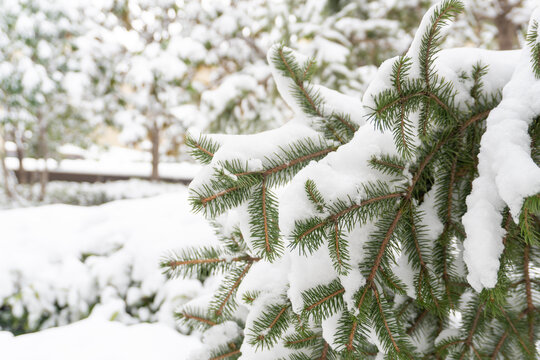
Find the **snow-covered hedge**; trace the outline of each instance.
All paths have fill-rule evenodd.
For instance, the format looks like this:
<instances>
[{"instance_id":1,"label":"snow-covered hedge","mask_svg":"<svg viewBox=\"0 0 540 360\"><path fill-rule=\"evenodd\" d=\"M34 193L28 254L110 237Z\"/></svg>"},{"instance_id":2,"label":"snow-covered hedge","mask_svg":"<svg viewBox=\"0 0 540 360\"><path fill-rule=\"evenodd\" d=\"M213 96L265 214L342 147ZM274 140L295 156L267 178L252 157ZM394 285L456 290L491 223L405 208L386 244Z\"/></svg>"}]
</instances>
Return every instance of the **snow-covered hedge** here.
<instances>
[{"instance_id":1,"label":"snow-covered hedge","mask_svg":"<svg viewBox=\"0 0 540 360\"><path fill-rule=\"evenodd\" d=\"M152 198L118 201L96 207L81 207L65 205L50 205L32 208L0 211L0 227L2 231L0 242L0 329L20 333L30 332L53 326L67 324L92 314L129 324L139 322L161 322L176 327L173 315L175 307L206 292L205 288L198 279L167 282L159 266L159 260L165 252L181 243L191 244L194 239L208 244L212 243L214 236L210 227L187 210L187 188L176 188L180 191Z\"/></svg>"}]
</instances>

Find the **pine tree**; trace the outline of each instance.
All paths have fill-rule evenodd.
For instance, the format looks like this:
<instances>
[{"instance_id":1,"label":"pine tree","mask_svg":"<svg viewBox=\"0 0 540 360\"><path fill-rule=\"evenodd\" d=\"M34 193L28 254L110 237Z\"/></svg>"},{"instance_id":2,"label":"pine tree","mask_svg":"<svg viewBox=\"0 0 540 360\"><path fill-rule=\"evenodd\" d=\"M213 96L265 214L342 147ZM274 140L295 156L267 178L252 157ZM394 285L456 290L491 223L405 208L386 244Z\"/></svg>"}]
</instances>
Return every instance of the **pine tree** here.
<instances>
[{"instance_id":1,"label":"pine tree","mask_svg":"<svg viewBox=\"0 0 540 360\"><path fill-rule=\"evenodd\" d=\"M191 185L192 208L212 220L223 246L185 249L163 259L162 266L170 276L199 276L222 274L223 280L209 303L188 305L177 316L186 324L205 331L207 340L218 334L223 343L200 356L207 359L486 359L536 359L535 344L540 335L538 310L540 285L538 277L540 229L540 169L539 164L540 82L540 9L533 13L523 50L502 52L473 49L439 49L448 24L464 9L460 0L444 0L427 11L408 53L384 62L360 102L311 82L315 60L305 58L282 45L273 46L267 54L279 91L297 117L279 129L248 136L191 136L188 140L193 156L207 166Z\"/></svg>"},{"instance_id":2,"label":"pine tree","mask_svg":"<svg viewBox=\"0 0 540 360\"><path fill-rule=\"evenodd\" d=\"M83 146L87 144L87 136L91 128L75 99L79 84L84 76L73 54L77 50L74 41L80 26L74 18L73 8L51 1L23 0L25 1L5 1L0 4L0 36L2 40L2 50L0 54L0 104L0 131L2 137L15 143L17 147L17 156L19 160L19 181L23 183L27 181L22 159L27 156L41 159L40 174L41 191L39 197L43 201L48 181L47 158L59 158L58 148L65 143L70 143Z\"/></svg>"}]
</instances>

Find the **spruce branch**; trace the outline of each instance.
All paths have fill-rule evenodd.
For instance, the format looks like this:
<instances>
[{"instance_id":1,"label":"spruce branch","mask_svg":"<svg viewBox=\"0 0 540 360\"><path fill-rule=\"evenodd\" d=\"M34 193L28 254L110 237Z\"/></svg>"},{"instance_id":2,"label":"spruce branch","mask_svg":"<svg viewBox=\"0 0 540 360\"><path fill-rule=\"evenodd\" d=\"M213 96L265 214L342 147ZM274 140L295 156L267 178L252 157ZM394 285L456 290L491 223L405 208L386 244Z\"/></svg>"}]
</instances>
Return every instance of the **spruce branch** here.
<instances>
[{"instance_id":1,"label":"spruce branch","mask_svg":"<svg viewBox=\"0 0 540 360\"><path fill-rule=\"evenodd\" d=\"M426 90L429 91L431 87L431 81L434 77L433 70L433 62L438 51L441 41L441 30L448 22L458 14L463 11L464 7L462 2L458 0L445 0L436 7L431 17L427 30L422 36L419 57L421 75L425 83Z\"/></svg>"},{"instance_id":2,"label":"spruce branch","mask_svg":"<svg viewBox=\"0 0 540 360\"><path fill-rule=\"evenodd\" d=\"M309 200L311 201L316 208L318 212L322 213L324 209L325 205L325 201L322 195L319 190L318 190L314 181L310 179L308 179L305 184L305 190Z\"/></svg>"},{"instance_id":3,"label":"spruce branch","mask_svg":"<svg viewBox=\"0 0 540 360\"><path fill-rule=\"evenodd\" d=\"M330 225L330 230L329 237L333 239L333 241L329 241L329 253L333 263L335 269L338 274L346 275L352 268L348 262L350 259L348 248L348 242L344 235L342 230L340 229L340 225L338 221L335 221L331 227Z\"/></svg>"},{"instance_id":4,"label":"spruce branch","mask_svg":"<svg viewBox=\"0 0 540 360\"><path fill-rule=\"evenodd\" d=\"M314 319L319 321L328 317L344 307L343 296L345 290L341 285L338 279L337 279L326 285L319 285L302 293L302 298L305 305L304 310L303 310L305 314Z\"/></svg>"},{"instance_id":5,"label":"spruce branch","mask_svg":"<svg viewBox=\"0 0 540 360\"><path fill-rule=\"evenodd\" d=\"M315 217L296 222L292 236L290 246L293 248L299 247L301 253L311 253L317 250L322 243L323 239L327 239L335 241L335 232L331 229L332 225L336 223L343 224L350 229L350 224L357 220L363 223L372 218L384 210L392 207L396 199L400 198L403 194L401 192L391 193L388 186L382 183L366 184L364 189L368 196L373 196L356 204L351 200L345 201L339 200L327 209L332 214L325 218ZM327 236L328 231L331 235Z\"/></svg>"},{"instance_id":6,"label":"spruce branch","mask_svg":"<svg viewBox=\"0 0 540 360\"><path fill-rule=\"evenodd\" d=\"M531 50L531 60L533 71L537 79L540 79L540 42L538 41L539 33L539 25L538 21L533 21L528 31L526 38L527 44Z\"/></svg>"},{"instance_id":7,"label":"spruce branch","mask_svg":"<svg viewBox=\"0 0 540 360\"><path fill-rule=\"evenodd\" d=\"M210 318L206 312L199 309L190 307L184 306L181 310L175 313L176 318L183 324L196 329L202 330L206 330L220 323Z\"/></svg>"},{"instance_id":8,"label":"spruce branch","mask_svg":"<svg viewBox=\"0 0 540 360\"><path fill-rule=\"evenodd\" d=\"M494 360L498 358L499 353L503 347L509 335L510 329L505 329L504 333L502 335L496 345L492 353L491 354L490 359ZM528 309L525 309L525 310L521 312L517 318L519 320L520 320L529 313Z\"/></svg>"},{"instance_id":9,"label":"spruce branch","mask_svg":"<svg viewBox=\"0 0 540 360\"><path fill-rule=\"evenodd\" d=\"M278 220L278 209L277 200L274 194L268 187L266 183L266 177L263 177L262 183L253 190L252 197L249 202L248 206L248 210L250 217L250 232L254 249L258 251L263 258L272 261L280 256L283 248L280 238Z\"/></svg>"},{"instance_id":10,"label":"spruce branch","mask_svg":"<svg viewBox=\"0 0 540 360\"><path fill-rule=\"evenodd\" d=\"M403 178L406 167L406 163L400 158L396 156L393 156L385 154L378 157L373 157L370 161L371 167L385 174L392 175Z\"/></svg>"},{"instance_id":11,"label":"spruce branch","mask_svg":"<svg viewBox=\"0 0 540 360\"><path fill-rule=\"evenodd\" d=\"M258 348L271 348L281 337L281 336L288 327L291 320L290 307L290 303L286 302L285 304L281 303L275 303L265 307L259 316L254 322L252 327L250 328L248 337L251 344L256 346Z\"/></svg>"},{"instance_id":12,"label":"spruce branch","mask_svg":"<svg viewBox=\"0 0 540 360\"><path fill-rule=\"evenodd\" d=\"M303 82L307 79L304 74L309 75L309 71L305 71L309 68L302 70L290 50L281 45L276 50L271 58L272 62L277 69L281 71L284 76L289 78L293 81L294 85L291 90L296 99L298 104L306 114L319 118L323 117L321 106L321 99L319 93L313 90L309 85L305 86Z\"/></svg>"},{"instance_id":13,"label":"spruce branch","mask_svg":"<svg viewBox=\"0 0 540 360\"><path fill-rule=\"evenodd\" d=\"M529 356L533 353L529 350L529 345L525 343L523 339L521 338L520 333L516 328L513 321L512 320L502 306L498 305L500 309L511 329L513 331L521 345L523 349Z\"/></svg>"},{"instance_id":14,"label":"spruce branch","mask_svg":"<svg viewBox=\"0 0 540 360\"><path fill-rule=\"evenodd\" d=\"M226 188L216 188L211 185L204 184L198 189L191 188L189 200L194 212L203 212L207 217L214 218L224 212L241 204L248 199L251 191L250 187L231 186Z\"/></svg>"},{"instance_id":15,"label":"spruce branch","mask_svg":"<svg viewBox=\"0 0 540 360\"><path fill-rule=\"evenodd\" d=\"M474 100L476 105L480 104L482 99L482 91L484 86L483 79L488 72L488 65L483 65L480 61L473 66L472 72L473 86L471 87L470 94Z\"/></svg>"},{"instance_id":16,"label":"spruce branch","mask_svg":"<svg viewBox=\"0 0 540 360\"><path fill-rule=\"evenodd\" d=\"M293 349L299 350L305 348L309 348L313 346L321 339L322 335L321 333L317 333L310 331L303 333L295 333L286 337L284 343L286 347Z\"/></svg>"},{"instance_id":17,"label":"spruce branch","mask_svg":"<svg viewBox=\"0 0 540 360\"><path fill-rule=\"evenodd\" d=\"M198 140L195 140L191 134L187 133L185 136L185 143L190 149L189 154L197 160L202 164L209 164L212 160L215 154L219 149L219 144L210 138L206 136L200 135Z\"/></svg>"},{"instance_id":18,"label":"spruce branch","mask_svg":"<svg viewBox=\"0 0 540 360\"><path fill-rule=\"evenodd\" d=\"M415 283L417 295L417 301L425 306L430 308L439 314L443 314L442 306L439 303L438 294L436 293L435 286L428 263L431 262L424 253L429 247L428 242L424 237L424 227L419 225L420 217L414 208L409 204L406 216L408 221L405 222L406 225L401 236L404 250L408 254L409 262L418 273L415 277ZM426 291L426 297L424 294Z\"/></svg>"},{"instance_id":19,"label":"spruce branch","mask_svg":"<svg viewBox=\"0 0 540 360\"><path fill-rule=\"evenodd\" d=\"M210 305L210 309L212 313L212 316L218 319L222 317L226 318L230 318L237 307L237 304L234 298L234 296L240 284L250 269L253 263L249 262L242 267L237 267L230 271L216 293Z\"/></svg>"},{"instance_id":20,"label":"spruce branch","mask_svg":"<svg viewBox=\"0 0 540 360\"><path fill-rule=\"evenodd\" d=\"M535 314L535 307L533 303L532 289L531 280L529 272L530 245L526 244L524 248L524 255L523 268L525 284L527 304L528 332L529 342L534 345L535 330L534 332Z\"/></svg>"},{"instance_id":21,"label":"spruce branch","mask_svg":"<svg viewBox=\"0 0 540 360\"><path fill-rule=\"evenodd\" d=\"M416 317L412 325L408 328L406 332L408 335L412 335L418 328L420 324L429 313L429 310L425 309Z\"/></svg>"},{"instance_id":22,"label":"spruce branch","mask_svg":"<svg viewBox=\"0 0 540 360\"><path fill-rule=\"evenodd\" d=\"M187 248L183 249L179 252L174 252L162 259L161 266L169 277L192 277L202 274L211 275L226 272L235 266L234 263L244 262L245 263L257 262L261 259L247 255L241 255L233 257L226 257L221 248L209 247L203 247L201 248Z\"/></svg>"},{"instance_id":23,"label":"spruce branch","mask_svg":"<svg viewBox=\"0 0 540 360\"><path fill-rule=\"evenodd\" d=\"M481 356L478 353L474 346L473 342L473 338L475 334L480 320L480 316L483 314L484 302L479 301L477 302L475 301L468 309L475 309L474 316L470 319L467 320L469 329L467 337L463 342L464 346L460 354L459 360L463 360L467 354L467 350L472 350L476 357L477 357L481 360Z\"/></svg>"},{"instance_id":24,"label":"spruce branch","mask_svg":"<svg viewBox=\"0 0 540 360\"><path fill-rule=\"evenodd\" d=\"M389 349L393 349L394 350L387 353L392 353L395 351L397 357L401 357L402 352L406 350L402 348L402 345L397 343L401 341L400 340L397 335L399 332L397 328L397 324L394 322L392 322L393 317L390 317L386 315L390 310L385 302L383 306L383 300L379 292L374 285L372 288L374 294L376 306L377 311L375 312L376 316L374 319L373 324L376 330L379 334L379 339L385 340L389 338L390 342L384 345ZM383 324L386 335L382 335L381 332L384 331L378 327ZM382 321L377 321L377 316Z\"/></svg>"},{"instance_id":25,"label":"spruce branch","mask_svg":"<svg viewBox=\"0 0 540 360\"><path fill-rule=\"evenodd\" d=\"M232 359L236 359L241 355L241 351L240 349L232 350L225 348L226 350L220 354L212 357L210 360L217 360Z\"/></svg>"}]
</instances>

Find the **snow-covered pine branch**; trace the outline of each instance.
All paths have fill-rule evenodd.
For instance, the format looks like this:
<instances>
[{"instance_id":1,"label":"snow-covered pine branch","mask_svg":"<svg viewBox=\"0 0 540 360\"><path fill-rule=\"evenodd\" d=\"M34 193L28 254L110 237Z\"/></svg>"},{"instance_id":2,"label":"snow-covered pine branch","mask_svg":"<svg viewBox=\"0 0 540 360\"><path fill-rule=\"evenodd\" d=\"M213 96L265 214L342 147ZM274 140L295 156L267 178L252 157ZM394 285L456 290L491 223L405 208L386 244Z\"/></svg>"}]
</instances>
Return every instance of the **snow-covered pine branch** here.
<instances>
[{"instance_id":1,"label":"snow-covered pine branch","mask_svg":"<svg viewBox=\"0 0 540 360\"><path fill-rule=\"evenodd\" d=\"M207 165L191 185L193 207L221 225L223 249L191 250L163 261L173 275L197 270L226 272L226 278L209 304L190 315L189 307L180 311L186 322L199 318L223 341L213 353L199 353L199 358L241 358L248 359L381 358L404 359L423 358L534 358L538 335L538 274L531 269L539 262L538 183L538 109L537 44L538 11L533 14L527 43L522 51L500 52L466 48L441 50L441 39L451 20L464 9L460 0L444 0L427 11L407 55L384 61L361 101L312 84L308 75L312 62L280 44L271 48L268 57L279 92L295 113L295 119L278 129L247 136L211 135L190 141L194 154ZM241 241L242 245L230 247L232 235ZM234 322L243 332L232 330Z\"/></svg>"}]
</instances>

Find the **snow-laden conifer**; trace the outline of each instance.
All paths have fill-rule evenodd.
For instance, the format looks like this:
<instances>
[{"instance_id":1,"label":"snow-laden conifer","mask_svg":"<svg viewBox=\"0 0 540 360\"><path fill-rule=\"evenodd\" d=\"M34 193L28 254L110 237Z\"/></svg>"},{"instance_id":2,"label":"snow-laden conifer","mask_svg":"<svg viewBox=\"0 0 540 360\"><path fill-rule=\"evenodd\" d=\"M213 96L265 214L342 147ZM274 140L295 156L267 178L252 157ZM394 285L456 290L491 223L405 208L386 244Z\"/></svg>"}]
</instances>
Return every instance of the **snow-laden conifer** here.
<instances>
[{"instance_id":1,"label":"snow-laden conifer","mask_svg":"<svg viewBox=\"0 0 540 360\"><path fill-rule=\"evenodd\" d=\"M279 44L270 49L268 57L278 89L295 114L295 119L278 129L250 136L203 136L190 140L194 156L207 165L191 185L193 208L216 222L224 245L219 249L188 249L164 259L163 265L171 275L225 271L224 281L207 304L191 304L178 313L189 324L201 323L207 338L220 334L220 345L199 356L208 359L410 359L429 358L470 359L535 358L538 335L538 274L533 270L538 264L539 221L538 154L539 89L538 66L538 11L533 14L527 40L522 51L502 52L463 48L443 50L439 47L450 22L464 9L460 0L443 0L428 11L407 54L384 61L361 102L310 82L312 61ZM244 331L233 331L231 321Z\"/></svg>"}]
</instances>

